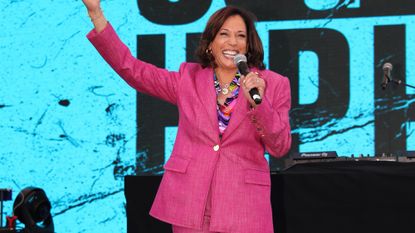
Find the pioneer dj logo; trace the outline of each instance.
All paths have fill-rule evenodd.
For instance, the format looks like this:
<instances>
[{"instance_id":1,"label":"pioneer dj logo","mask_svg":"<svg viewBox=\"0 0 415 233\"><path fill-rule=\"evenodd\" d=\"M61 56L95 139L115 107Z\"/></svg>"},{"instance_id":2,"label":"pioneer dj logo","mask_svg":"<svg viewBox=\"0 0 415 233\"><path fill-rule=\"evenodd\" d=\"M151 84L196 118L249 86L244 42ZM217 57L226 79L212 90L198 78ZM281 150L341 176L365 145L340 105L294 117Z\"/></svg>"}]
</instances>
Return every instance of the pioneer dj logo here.
<instances>
[{"instance_id":1,"label":"pioneer dj logo","mask_svg":"<svg viewBox=\"0 0 415 233\"><path fill-rule=\"evenodd\" d=\"M265 51L265 62L270 69L289 77L292 89L292 102L291 121L293 136L293 152L306 151L337 151L339 155L362 154L372 154L384 152L396 153L414 149L415 136L411 136L415 126L414 91L403 86L395 87L391 86L384 92L380 87L382 72L381 67L386 61L394 64L393 76L405 82L415 84L415 73L406 67L415 67L415 5L410 1L399 0L395 1L356 1L314 0L294 1L286 0L276 1L266 0L259 3L255 1L215 1L197 0L168 1L154 0L152 1L137 1L139 10L143 17L142 28L137 34L137 53L140 58L166 68L176 70L181 62L194 60L193 53L200 35L209 16L217 9L226 5L237 5L251 10L258 18L257 28L263 42ZM149 156L147 166L161 169L161 165L169 155L174 138L177 122L175 107L139 94L137 103L138 115L138 150L147 152Z\"/></svg>"}]
</instances>

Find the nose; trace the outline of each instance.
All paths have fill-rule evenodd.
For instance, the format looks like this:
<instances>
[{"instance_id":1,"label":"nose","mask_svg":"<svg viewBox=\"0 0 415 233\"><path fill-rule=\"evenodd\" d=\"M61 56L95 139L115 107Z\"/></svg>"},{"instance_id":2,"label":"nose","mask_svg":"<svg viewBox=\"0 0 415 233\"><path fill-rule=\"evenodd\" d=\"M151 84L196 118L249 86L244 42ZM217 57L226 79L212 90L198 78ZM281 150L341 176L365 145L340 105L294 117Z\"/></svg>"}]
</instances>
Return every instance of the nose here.
<instances>
[{"instance_id":1,"label":"nose","mask_svg":"<svg viewBox=\"0 0 415 233\"><path fill-rule=\"evenodd\" d=\"M231 45L236 45L237 43L237 39L235 35L231 35L229 38L228 43Z\"/></svg>"}]
</instances>

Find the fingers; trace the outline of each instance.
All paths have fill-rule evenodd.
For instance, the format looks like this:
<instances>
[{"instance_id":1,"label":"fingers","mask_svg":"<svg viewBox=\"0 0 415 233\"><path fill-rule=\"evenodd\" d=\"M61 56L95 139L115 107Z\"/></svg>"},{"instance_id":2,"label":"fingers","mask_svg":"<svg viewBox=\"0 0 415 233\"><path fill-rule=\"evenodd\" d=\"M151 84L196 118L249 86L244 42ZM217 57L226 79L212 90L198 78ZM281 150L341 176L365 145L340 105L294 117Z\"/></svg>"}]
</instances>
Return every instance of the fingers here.
<instances>
[{"instance_id":1,"label":"fingers","mask_svg":"<svg viewBox=\"0 0 415 233\"><path fill-rule=\"evenodd\" d=\"M261 88L265 87L265 83L263 79L260 78L258 73L254 72L251 72L247 75L241 78L243 88L249 90L255 87L257 88Z\"/></svg>"},{"instance_id":2,"label":"fingers","mask_svg":"<svg viewBox=\"0 0 415 233\"><path fill-rule=\"evenodd\" d=\"M249 94L249 91L254 88L257 88L260 95L261 96L263 96L266 84L264 79L261 78L258 73L254 72L249 72L246 76L242 76L240 82L240 86L244 95L246 99L250 102L251 106L255 107L257 105L256 104Z\"/></svg>"}]
</instances>

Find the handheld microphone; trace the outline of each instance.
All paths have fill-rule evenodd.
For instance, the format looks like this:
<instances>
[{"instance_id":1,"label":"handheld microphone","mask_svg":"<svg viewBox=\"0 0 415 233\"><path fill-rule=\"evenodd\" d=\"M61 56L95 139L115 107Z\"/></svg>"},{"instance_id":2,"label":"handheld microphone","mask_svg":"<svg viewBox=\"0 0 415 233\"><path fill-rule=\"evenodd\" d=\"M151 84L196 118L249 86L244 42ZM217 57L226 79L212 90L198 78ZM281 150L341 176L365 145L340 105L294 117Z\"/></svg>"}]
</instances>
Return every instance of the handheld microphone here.
<instances>
[{"instance_id":1,"label":"handheld microphone","mask_svg":"<svg viewBox=\"0 0 415 233\"><path fill-rule=\"evenodd\" d=\"M391 80L391 72L393 68L392 64L387 62L386 64L385 62L382 68L383 70L383 78L381 86L382 86L382 89L385 89L387 85Z\"/></svg>"},{"instance_id":2,"label":"handheld microphone","mask_svg":"<svg viewBox=\"0 0 415 233\"><path fill-rule=\"evenodd\" d=\"M240 73L245 76L250 72L249 68L247 64L247 59L245 55L241 54L237 54L234 58L234 63L237 67ZM249 94L256 104L260 104L262 101L262 99L257 88L251 88L253 89L249 90Z\"/></svg>"}]
</instances>

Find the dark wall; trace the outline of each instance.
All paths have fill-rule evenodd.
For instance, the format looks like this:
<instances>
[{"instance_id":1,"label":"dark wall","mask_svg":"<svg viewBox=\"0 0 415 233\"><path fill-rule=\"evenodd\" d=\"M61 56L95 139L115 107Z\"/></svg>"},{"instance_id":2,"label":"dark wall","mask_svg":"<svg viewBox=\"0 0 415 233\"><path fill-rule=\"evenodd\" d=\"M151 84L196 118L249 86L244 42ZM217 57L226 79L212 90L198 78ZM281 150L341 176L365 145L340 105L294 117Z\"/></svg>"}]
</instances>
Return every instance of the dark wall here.
<instances>
[{"instance_id":1,"label":"dark wall","mask_svg":"<svg viewBox=\"0 0 415 233\"><path fill-rule=\"evenodd\" d=\"M251 10L258 18L257 27L265 48L265 62L270 69L288 77L291 81L292 97L291 123L293 139L292 148L288 156L297 152L324 151L337 151L339 155L350 156L354 154L374 155L384 153L403 154L408 150L415 150L410 141L415 139L412 135L414 114L412 102L414 91L402 85L389 84L385 90L380 87L383 75L382 65L389 61L393 66L392 77L408 83L415 82L415 77L407 77L407 63L415 64L412 56L414 37L408 35L408 30L414 26L415 5L408 1L296 1L282 0L280 1L263 1L259 4L252 1L225 1L229 5L237 5ZM167 63L176 57L181 57L187 61L195 61L193 54L198 42L199 35L203 29L205 20L200 20L209 16L216 1L181 1L177 2L155 1L138 1L138 6L144 17L152 23L166 25L180 29L181 39L173 40L175 36L171 32L137 35L137 57L163 67L171 68ZM143 95L138 94L137 108L138 128L137 150L148 152L149 157L141 164L145 169L137 169L138 174L162 173L161 165L169 155L167 148L165 127L176 127L178 118L176 107ZM283 163L271 158L270 165L272 170L279 170ZM200 32L196 32L192 29L194 25L199 25ZM180 47L176 50L175 44Z\"/></svg>"}]
</instances>

